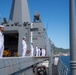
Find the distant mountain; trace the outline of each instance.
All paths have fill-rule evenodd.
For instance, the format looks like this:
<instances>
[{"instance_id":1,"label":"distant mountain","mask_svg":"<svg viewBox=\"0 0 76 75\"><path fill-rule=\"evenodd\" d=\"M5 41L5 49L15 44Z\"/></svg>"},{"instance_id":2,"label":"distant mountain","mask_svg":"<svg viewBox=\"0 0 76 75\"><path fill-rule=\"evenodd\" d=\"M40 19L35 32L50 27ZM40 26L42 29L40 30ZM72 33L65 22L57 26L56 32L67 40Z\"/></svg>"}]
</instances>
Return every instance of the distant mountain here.
<instances>
[{"instance_id":1,"label":"distant mountain","mask_svg":"<svg viewBox=\"0 0 76 75\"><path fill-rule=\"evenodd\" d=\"M55 47L53 48L55 53L60 53L58 52L67 53L68 52L69 54L70 50L68 49L61 48Z\"/></svg>"}]
</instances>

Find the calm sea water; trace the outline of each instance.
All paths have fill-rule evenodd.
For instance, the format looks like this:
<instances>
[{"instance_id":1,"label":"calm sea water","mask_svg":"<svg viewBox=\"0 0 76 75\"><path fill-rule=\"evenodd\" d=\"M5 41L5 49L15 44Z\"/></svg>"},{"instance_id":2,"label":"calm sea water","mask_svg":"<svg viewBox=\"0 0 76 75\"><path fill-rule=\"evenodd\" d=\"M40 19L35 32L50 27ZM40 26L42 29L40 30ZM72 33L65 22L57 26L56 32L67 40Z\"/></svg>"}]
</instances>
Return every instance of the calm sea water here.
<instances>
[{"instance_id":1,"label":"calm sea water","mask_svg":"<svg viewBox=\"0 0 76 75\"><path fill-rule=\"evenodd\" d=\"M60 56L60 58L64 64L68 67L69 71L68 70L68 75L70 75L70 56Z\"/></svg>"}]
</instances>

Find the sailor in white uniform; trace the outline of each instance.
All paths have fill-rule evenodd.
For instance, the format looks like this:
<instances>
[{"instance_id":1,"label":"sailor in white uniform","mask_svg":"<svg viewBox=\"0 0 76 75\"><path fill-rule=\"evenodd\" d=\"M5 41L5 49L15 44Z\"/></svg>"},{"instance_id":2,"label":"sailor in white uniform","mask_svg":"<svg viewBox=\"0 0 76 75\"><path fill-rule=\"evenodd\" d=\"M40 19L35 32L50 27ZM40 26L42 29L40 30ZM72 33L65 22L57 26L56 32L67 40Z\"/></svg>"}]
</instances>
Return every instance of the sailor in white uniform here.
<instances>
[{"instance_id":1,"label":"sailor in white uniform","mask_svg":"<svg viewBox=\"0 0 76 75\"><path fill-rule=\"evenodd\" d=\"M30 56L33 57L34 55L34 50L33 43L31 43L31 49Z\"/></svg>"},{"instance_id":2,"label":"sailor in white uniform","mask_svg":"<svg viewBox=\"0 0 76 75\"><path fill-rule=\"evenodd\" d=\"M27 37L23 37L22 44L22 48L23 52L22 53L22 57L25 57L27 49L26 38Z\"/></svg>"},{"instance_id":3,"label":"sailor in white uniform","mask_svg":"<svg viewBox=\"0 0 76 75\"><path fill-rule=\"evenodd\" d=\"M36 56L38 56L38 46L36 44Z\"/></svg>"},{"instance_id":4,"label":"sailor in white uniform","mask_svg":"<svg viewBox=\"0 0 76 75\"><path fill-rule=\"evenodd\" d=\"M57 57L55 57L54 60L54 65L58 65L59 58Z\"/></svg>"},{"instance_id":5,"label":"sailor in white uniform","mask_svg":"<svg viewBox=\"0 0 76 75\"><path fill-rule=\"evenodd\" d=\"M4 47L4 37L2 33L3 33L4 27L3 25L0 25L0 57L4 56L3 55Z\"/></svg>"},{"instance_id":6,"label":"sailor in white uniform","mask_svg":"<svg viewBox=\"0 0 76 75\"><path fill-rule=\"evenodd\" d=\"M46 49L42 48L42 56L45 56L46 54L45 50Z\"/></svg>"},{"instance_id":7,"label":"sailor in white uniform","mask_svg":"<svg viewBox=\"0 0 76 75\"><path fill-rule=\"evenodd\" d=\"M39 57L41 52L39 46L38 48L38 55Z\"/></svg>"},{"instance_id":8,"label":"sailor in white uniform","mask_svg":"<svg viewBox=\"0 0 76 75\"><path fill-rule=\"evenodd\" d=\"M36 56L40 56L40 49L36 44Z\"/></svg>"}]
</instances>

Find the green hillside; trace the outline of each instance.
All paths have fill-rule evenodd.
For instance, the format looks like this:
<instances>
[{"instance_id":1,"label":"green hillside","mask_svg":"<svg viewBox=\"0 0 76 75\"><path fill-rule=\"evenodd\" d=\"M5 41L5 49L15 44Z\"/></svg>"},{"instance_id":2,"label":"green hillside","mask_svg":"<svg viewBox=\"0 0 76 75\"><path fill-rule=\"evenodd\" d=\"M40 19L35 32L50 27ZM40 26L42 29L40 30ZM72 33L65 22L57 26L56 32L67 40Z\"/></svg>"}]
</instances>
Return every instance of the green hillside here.
<instances>
[{"instance_id":1,"label":"green hillside","mask_svg":"<svg viewBox=\"0 0 76 75\"><path fill-rule=\"evenodd\" d=\"M55 53L60 53L58 52L66 53L71 51L68 49L61 48L55 47L53 48Z\"/></svg>"}]
</instances>

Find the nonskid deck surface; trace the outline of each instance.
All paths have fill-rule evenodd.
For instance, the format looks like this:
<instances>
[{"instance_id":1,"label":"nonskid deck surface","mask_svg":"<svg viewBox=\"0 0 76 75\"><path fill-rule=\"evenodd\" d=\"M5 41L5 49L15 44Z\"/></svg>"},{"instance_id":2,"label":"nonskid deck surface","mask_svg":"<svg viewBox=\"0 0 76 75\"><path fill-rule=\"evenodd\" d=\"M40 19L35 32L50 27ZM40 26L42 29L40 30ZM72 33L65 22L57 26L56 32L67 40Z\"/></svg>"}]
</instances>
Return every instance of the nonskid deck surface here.
<instances>
[{"instance_id":1,"label":"nonskid deck surface","mask_svg":"<svg viewBox=\"0 0 76 75\"><path fill-rule=\"evenodd\" d=\"M31 68L31 66L37 64L46 60L46 57L45 59L43 58L44 59L40 58L40 60L38 57L34 58L36 57L31 57L28 56L24 57L6 57L0 58L0 65L1 63L0 68L0 75L8 75L12 74L16 72L19 72L27 68ZM37 58L38 58L38 59L37 60Z\"/></svg>"},{"instance_id":2,"label":"nonskid deck surface","mask_svg":"<svg viewBox=\"0 0 76 75\"><path fill-rule=\"evenodd\" d=\"M52 75L58 75L57 67L58 66L53 64L52 67Z\"/></svg>"}]
</instances>

